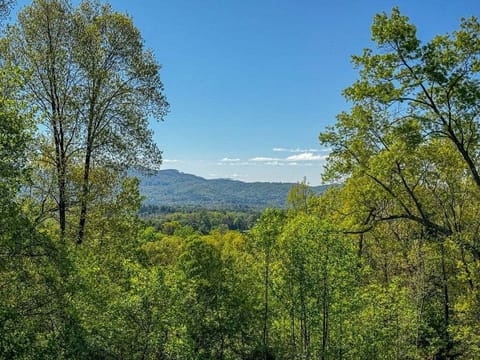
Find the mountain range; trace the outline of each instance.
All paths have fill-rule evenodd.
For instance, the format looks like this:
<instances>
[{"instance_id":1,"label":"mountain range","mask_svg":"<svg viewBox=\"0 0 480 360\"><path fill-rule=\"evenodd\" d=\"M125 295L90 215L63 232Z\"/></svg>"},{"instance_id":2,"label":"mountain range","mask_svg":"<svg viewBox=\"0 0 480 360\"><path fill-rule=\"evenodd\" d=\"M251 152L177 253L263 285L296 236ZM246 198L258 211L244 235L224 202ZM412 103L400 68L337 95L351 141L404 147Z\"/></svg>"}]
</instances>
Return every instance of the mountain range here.
<instances>
[{"instance_id":1,"label":"mountain range","mask_svg":"<svg viewBox=\"0 0 480 360\"><path fill-rule=\"evenodd\" d=\"M267 207L274 207L281 208L285 207L287 196L294 183L284 183L256 182L248 183L236 180L226 179L208 179L171 169L161 170L154 175L149 176L140 174L134 174L140 179L140 192L145 197L144 206L156 206L201 207L211 209L263 209ZM314 192L321 193L329 186L327 185L311 187Z\"/></svg>"}]
</instances>

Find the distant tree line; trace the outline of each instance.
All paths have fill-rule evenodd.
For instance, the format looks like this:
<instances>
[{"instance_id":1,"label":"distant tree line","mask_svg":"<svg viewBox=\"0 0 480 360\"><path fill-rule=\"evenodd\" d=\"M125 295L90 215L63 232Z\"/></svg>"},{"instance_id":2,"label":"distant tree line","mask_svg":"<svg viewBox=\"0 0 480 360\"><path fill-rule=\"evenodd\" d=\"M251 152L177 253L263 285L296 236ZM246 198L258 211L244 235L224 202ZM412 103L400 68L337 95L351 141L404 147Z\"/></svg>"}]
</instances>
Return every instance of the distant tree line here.
<instances>
[{"instance_id":1,"label":"distant tree line","mask_svg":"<svg viewBox=\"0 0 480 360\"><path fill-rule=\"evenodd\" d=\"M259 210L241 211L229 211L209 210L196 207L192 208L185 207L179 208L170 206L160 207L153 207L147 206L141 208L140 213L141 218L149 225L153 226L164 233L172 235L179 227L189 226L194 230L202 234L209 234L213 229L236 230L243 232L247 231L253 226L260 215ZM146 212L150 210L154 213Z\"/></svg>"}]
</instances>

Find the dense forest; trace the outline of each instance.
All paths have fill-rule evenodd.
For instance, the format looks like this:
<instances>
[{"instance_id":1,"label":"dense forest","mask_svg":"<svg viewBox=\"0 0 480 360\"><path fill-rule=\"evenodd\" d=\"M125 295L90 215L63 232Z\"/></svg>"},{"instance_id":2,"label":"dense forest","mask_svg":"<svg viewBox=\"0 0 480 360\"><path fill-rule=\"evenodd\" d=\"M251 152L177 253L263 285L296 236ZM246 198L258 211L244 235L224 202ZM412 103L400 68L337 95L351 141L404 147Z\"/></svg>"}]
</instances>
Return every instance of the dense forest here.
<instances>
[{"instance_id":1,"label":"dense forest","mask_svg":"<svg viewBox=\"0 0 480 360\"><path fill-rule=\"evenodd\" d=\"M303 182L291 188L285 209L268 208L252 219L237 213L208 212L176 214L166 211L164 219L141 218L138 179L127 176L127 170L139 167L157 169L162 157L147 126L149 117L163 119L169 109L159 75L159 66L130 18L107 5L85 0L76 8L66 0L35 0L18 14L16 22L2 30L0 57L0 359L473 359L480 358L480 143L480 24L476 18L461 19L458 30L423 43L417 39L415 26L397 9L375 16L371 31L375 47L353 57L359 79L343 92L351 108L338 115L337 123L320 134L320 143L332 149L324 175L325 181L341 183L318 196ZM12 1L0 1L0 11L5 19Z\"/></svg>"}]
</instances>

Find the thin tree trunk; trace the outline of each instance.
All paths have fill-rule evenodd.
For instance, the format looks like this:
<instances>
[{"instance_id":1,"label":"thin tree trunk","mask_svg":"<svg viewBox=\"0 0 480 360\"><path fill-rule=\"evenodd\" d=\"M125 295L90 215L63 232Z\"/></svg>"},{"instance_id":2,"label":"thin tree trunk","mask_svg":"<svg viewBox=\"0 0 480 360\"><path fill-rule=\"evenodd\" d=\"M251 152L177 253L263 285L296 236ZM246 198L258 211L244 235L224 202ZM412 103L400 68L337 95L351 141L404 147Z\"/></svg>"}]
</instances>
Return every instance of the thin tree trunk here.
<instances>
[{"instance_id":1,"label":"thin tree trunk","mask_svg":"<svg viewBox=\"0 0 480 360\"><path fill-rule=\"evenodd\" d=\"M323 308L322 331L322 338L321 359L326 360L327 356L326 355L327 350L328 332L328 318L329 314L328 303L328 278L327 269L325 265L323 277Z\"/></svg>"},{"instance_id":2,"label":"thin tree trunk","mask_svg":"<svg viewBox=\"0 0 480 360\"><path fill-rule=\"evenodd\" d=\"M478 189L480 189L480 176L477 169L474 161L470 155L462 140L460 141L452 128L448 126L447 132L448 130L449 137L453 142L462 156L468 167L470 171L472 177Z\"/></svg>"},{"instance_id":3,"label":"thin tree trunk","mask_svg":"<svg viewBox=\"0 0 480 360\"><path fill-rule=\"evenodd\" d=\"M463 244L460 248L461 252L461 257L465 273L466 273L470 289L473 293L474 289L474 286L472 278L472 275L465 257L465 252Z\"/></svg>"},{"instance_id":4,"label":"thin tree trunk","mask_svg":"<svg viewBox=\"0 0 480 360\"><path fill-rule=\"evenodd\" d=\"M269 284L269 276L270 254L270 249L267 249L266 254L265 260L264 287L264 312L263 335L263 349L264 359L267 360L268 358L268 348L269 344L268 339L268 322L269 300L268 296Z\"/></svg>"},{"instance_id":5,"label":"thin tree trunk","mask_svg":"<svg viewBox=\"0 0 480 360\"><path fill-rule=\"evenodd\" d=\"M87 132L87 140L84 164L84 169L81 198L81 205L78 232L77 244L81 244L84 238L87 212L89 189L89 179L94 140L95 108L96 101L99 88L98 89L99 84L95 80L92 85L92 94L90 100L89 114Z\"/></svg>"},{"instance_id":6,"label":"thin tree trunk","mask_svg":"<svg viewBox=\"0 0 480 360\"><path fill-rule=\"evenodd\" d=\"M65 243L66 229L66 213L67 209L66 196L66 187L65 170L63 164L57 168L58 178L59 195L58 204L59 213L60 235L60 241Z\"/></svg>"},{"instance_id":7,"label":"thin tree trunk","mask_svg":"<svg viewBox=\"0 0 480 360\"><path fill-rule=\"evenodd\" d=\"M55 148L55 162L57 179L58 193L58 207L60 231L60 241L65 243L66 223L67 199L66 186L66 154L64 136L64 132L62 124L62 120L60 120L60 111L58 107L57 98L55 95L56 87L53 79L50 83L51 88L50 101L52 114L51 125L53 129Z\"/></svg>"},{"instance_id":8,"label":"thin tree trunk","mask_svg":"<svg viewBox=\"0 0 480 360\"><path fill-rule=\"evenodd\" d=\"M446 269L445 256L445 248L443 243L441 243L441 258L442 278L443 296L444 318L444 331L443 338L444 336L445 347L442 352L441 357L443 359L448 359L450 358L449 354L452 348L453 344L448 330L449 326L450 312L449 296L448 283L448 277Z\"/></svg>"},{"instance_id":9,"label":"thin tree trunk","mask_svg":"<svg viewBox=\"0 0 480 360\"><path fill-rule=\"evenodd\" d=\"M51 17L47 15L47 29L48 51L48 98L51 114L50 123L52 127L54 138L56 157L55 161L56 165L58 193L58 203L60 234L60 241L65 243L66 225L67 198L66 189L66 150L65 145L64 122L65 120L62 116L62 111L61 111L56 72L56 61L54 43L54 38L51 27Z\"/></svg>"},{"instance_id":10,"label":"thin tree trunk","mask_svg":"<svg viewBox=\"0 0 480 360\"><path fill-rule=\"evenodd\" d=\"M66 211L67 207L66 200L66 174L64 154L63 150L61 146L60 134L54 119L52 119L52 125L54 134L55 150L55 162L57 179L58 193L58 211L59 215L60 235L60 241L63 242L65 241L66 224ZM56 109L55 108L54 101L52 101L52 110Z\"/></svg>"},{"instance_id":11,"label":"thin tree trunk","mask_svg":"<svg viewBox=\"0 0 480 360\"><path fill-rule=\"evenodd\" d=\"M304 270L302 267L302 273L300 287L301 322L301 328L303 347L304 358L307 360L310 358L309 350L309 337L308 328L307 313L306 302L305 287Z\"/></svg>"},{"instance_id":12,"label":"thin tree trunk","mask_svg":"<svg viewBox=\"0 0 480 360\"><path fill-rule=\"evenodd\" d=\"M224 360L225 344L225 340L223 334L221 340L221 345L219 357L219 360Z\"/></svg>"},{"instance_id":13,"label":"thin tree trunk","mask_svg":"<svg viewBox=\"0 0 480 360\"><path fill-rule=\"evenodd\" d=\"M91 160L91 153L90 146L87 146L87 150L85 158L83 179L81 201L81 208L80 213L78 233L77 244L81 244L83 240L85 232L86 219L87 209L87 200L89 192L89 179Z\"/></svg>"},{"instance_id":14,"label":"thin tree trunk","mask_svg":"<svg viewBox=\"0 0 480 360\"><path fill-rule=\"evenodd\" d=\"M291 354L292 358L295 357L296 353L296 349L295 320L295 307L293 290L293 286L290 281L289 285L290 289L291 300L290 313L290 324L291 322L290 331L290 339L292 352Z\"/></svg>"}]
</instances>

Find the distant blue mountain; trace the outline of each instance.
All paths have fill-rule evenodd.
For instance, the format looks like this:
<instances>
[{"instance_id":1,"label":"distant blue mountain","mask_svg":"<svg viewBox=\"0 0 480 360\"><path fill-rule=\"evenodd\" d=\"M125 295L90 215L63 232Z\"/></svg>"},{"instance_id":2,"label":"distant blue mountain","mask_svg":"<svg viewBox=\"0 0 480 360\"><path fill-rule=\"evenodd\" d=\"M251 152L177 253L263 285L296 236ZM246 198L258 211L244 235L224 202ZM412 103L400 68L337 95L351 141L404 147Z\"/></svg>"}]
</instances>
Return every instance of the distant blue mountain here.
<instances>
[{"instance_id":1,"label":"distant blue mountain","mask_svg":"<svg viewBox=\"0 0 480 360\"><path fill-rule=\"evenodd\" d=\"M135 174L140 180L140 193L146 197L144 205L158 206L201 207L212 209L240 209L244 208L255 209L263 209L267 207L285 207L287 196L294 183L276 183L262 182L248 183L240 181L227 179L214 179L210 180L197 176L180 172L176 170L162 170L151 176ZM313 192L320 193L326 190L327 186L312 187Z\"/></svg>"}]
</instances>

